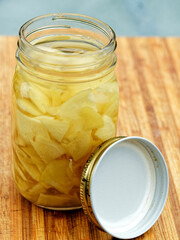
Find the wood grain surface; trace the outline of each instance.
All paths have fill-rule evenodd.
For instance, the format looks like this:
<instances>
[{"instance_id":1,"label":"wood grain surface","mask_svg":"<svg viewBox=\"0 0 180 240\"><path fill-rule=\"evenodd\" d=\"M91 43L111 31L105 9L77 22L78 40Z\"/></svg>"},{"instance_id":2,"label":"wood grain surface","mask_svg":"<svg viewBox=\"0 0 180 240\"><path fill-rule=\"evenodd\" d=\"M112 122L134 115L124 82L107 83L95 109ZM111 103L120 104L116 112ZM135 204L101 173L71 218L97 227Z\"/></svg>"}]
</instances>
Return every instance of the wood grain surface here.
<instances>
[{"instance_id":1,"label":"wood grain surface","mask_svg":"<svg viewBox=\"0 0 180 240\"><path fill-rule=\"evenodd\" d=\"M164 209L159 219L149 231L136 239L159 240L178 240L180 236L180 39L176 38L118 38L118 45L117 52L118 60L116 69L119 85L120 95L119 118L119 135L133 135L145 137L156 144L161 151L165 158L168 166L170 182L168 198ZM0 37L0 240L19 240L23 239L28 240L34 239L41 240L108 240L115 239L106 233L99 231L91 224L87 220L82 210L63 212L52 211L39 208L33 205L22 197L20 195L16 189L12 180L10 163L11 147L10 143L11 85L15 63L16 37Z\"/></svg>"}]
</instances>

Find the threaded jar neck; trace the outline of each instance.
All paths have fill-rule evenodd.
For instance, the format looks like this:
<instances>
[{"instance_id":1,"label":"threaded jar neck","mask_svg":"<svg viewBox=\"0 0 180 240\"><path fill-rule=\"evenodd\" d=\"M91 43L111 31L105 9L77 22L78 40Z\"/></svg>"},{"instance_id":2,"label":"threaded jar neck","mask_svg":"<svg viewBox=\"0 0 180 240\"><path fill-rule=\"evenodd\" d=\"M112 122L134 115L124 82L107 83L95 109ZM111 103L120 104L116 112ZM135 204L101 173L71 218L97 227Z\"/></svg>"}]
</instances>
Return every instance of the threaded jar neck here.
<instances>
[{"instance_id":1,"label":"threaded jar neck","mask_svg":"<svg viewBox=\"0 0 180 240\"><path fill-rule=\"evenodd\" d=\"M115 48L116 50L116 37L114 31L106 24L96 19L87 16L76 14L50 14L31 19L20 28L17 54L17 58L21 65L30 71L33 70L45 74L61 75L63 74L67 76L72 73L76 75L83 74L105 73L115 65L116 61Z\"/></svg>"}]
</instances>

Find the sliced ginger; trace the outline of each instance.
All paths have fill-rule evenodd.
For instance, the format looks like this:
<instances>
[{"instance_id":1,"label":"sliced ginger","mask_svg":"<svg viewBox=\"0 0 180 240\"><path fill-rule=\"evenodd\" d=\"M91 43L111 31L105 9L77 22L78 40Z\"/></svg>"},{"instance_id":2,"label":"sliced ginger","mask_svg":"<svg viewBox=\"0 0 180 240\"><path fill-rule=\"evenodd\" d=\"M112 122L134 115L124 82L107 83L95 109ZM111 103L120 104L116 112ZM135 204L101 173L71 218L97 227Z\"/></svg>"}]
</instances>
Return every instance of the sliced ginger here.
<instances>
[{"instance_id":1,"label":"sliced ginger","mask_svg":"<svg viewBox=\"0 0 180 240\"><path fill-rule=\"evenodd\" d=\"M66 144L66 148L67 150L73 158L74 161L76 161L86 155L91 149L92 144L92 140L91 136L88 132L82 131L80 132L76 132L73 134L68 136L69 143Z\"/></svg>"},{"instance_id":2,"label":"sliced ginger","mask_svg":"<svg viewBox=\"0 0 180 240\"><path fill-rule=\"evenodd\" d=\"M52 87L42 86L34 82L31 82L29 77L25 83L21 80L18 84L18 77L15 84L16 98L13 98L14 104L17 108L14 112L15 121L14 140L14 161L13 166L14 170L15 180L19 190L25 198L38 205L46 207L58 208L80 206L79 191L80 179L84 164L91 152L97 145L110 138L115 136L115 126L113 121L117 116L118 99L117 92L117 85L113 83L104 84L95 88L91 82L92 89L85 90L84 85L80 87L63 85Z\"/></svg>"},{"instance_id":3,"label":"sliced ginger","mask_svg":"<svg viewBox=\"0 0 180 240\"><path fill-rule=\"evenodd\" d=\"M28 93L29 95L29 97L34 104L42 113L46 113L47 112L47 108L50 107L51 103L49 97L45 94L38 88L34 85L31 85Z\"/></svg>"},{"instance_id":4,"label":"sliced ginger","mask_svg":"<svg viewBox=\"0 0 180 240\"><path fill-rule=\"evenodd\" d=\"M78 117L79 117L80 110L84 107L91 107L95 109L96 109L96 105L95 105L93 93L91 89L89 89L78 93L69 99L60 106L58 112L58 116L63 119L70 119L72 120Z\"/></svg>"},{"instance_id":5,"label":"sliced ginger","mask_svg":"<svg viewBox=\"0 0 180 240\"><path fill-rule=\"evenodd\" d=\"M41 160L45 162L46 163L60 157L61 156L65 153L65 150L61 145L50 139L43 138L43 137L38 135L35 139L36 140L31 140L31 143L37 154L40 156Z\"/></svg>"},{"instance_id":6,"label":"sliced ginger","mask_svg":"<svg viewBox=\"0 0 180 240\"><path fill-rule=\"evenodd\" d=\"M22 111L17 110L17 128L20 136L28 143L32 140L38 135L45 138L45 139L49 139L50 138L48 133L46 129L39 120L36 119L28 116L21 112Z\"/></svg>"},{"instance_id":7,"label":"sliced ginger","mask_svg":"<svg viewBox=\"0 0 180 240\"><path fill-rule=\"evenodd\" d=\"M66 194L71 190L72 186L72 181L71 183L68 173L67 175L67 170L69 167L69 161L65 159L59 159L61 160L56 160L49 162L49 163L44 170L41 176L40 181L44 187L45 186L47 188L54 188L63 193L67 193Z\"/></svg>"},{"instance_id":8,"label":"sliced ginger","mask_svg":"<svg viewBox=\"0 0 180 240\"><path fill-rule=\"evenodd\" d=\"M95 136L99 138L100 140L104 141L115 136L115 130L116 132L115 126L113 121L109 116L105 115L103 117L104 122L104 126L100 128L95 132Z\"/></svg>"},{"instance_id":9,"label":"sliced ginger","mask_svg":"<svg viewBox=\"0 0 180 240\"><path fill-rule=\"evenodd\" d=\"M64 120L59 120L52 118L54 117L46 116L41 116L37 118L37 119L41 121L41 122L51 135L60 143L63 138L69 127L69 122Z\"/></svg>"},{"instance_id":10,"label":"sliced ginger","mask_svg":"<svg viewBox=\"0 0 180 240\"><path fill-rule=\"evenodd\" d=\"M101 115L96 111L92 108L88 107L85 107L81 109L80 114L82 117L84 121L84 125L85 129L89 130L91 129L95 129L103 126L104 124L104 122Z\"/></svg>"},{"instance_id":11,"label":"sliced ginger","mask_svg":"<svg viewBox=\"0 0 180 240\"><path fill-rule=\"evenodd\" d=\"M17 99L17 106L22 110L25 112L26 112L32 115L37 116L41 115L41 113L37 108L37 107L32 104L29 100L25 99Z\"/></svg>"}]
</instances>

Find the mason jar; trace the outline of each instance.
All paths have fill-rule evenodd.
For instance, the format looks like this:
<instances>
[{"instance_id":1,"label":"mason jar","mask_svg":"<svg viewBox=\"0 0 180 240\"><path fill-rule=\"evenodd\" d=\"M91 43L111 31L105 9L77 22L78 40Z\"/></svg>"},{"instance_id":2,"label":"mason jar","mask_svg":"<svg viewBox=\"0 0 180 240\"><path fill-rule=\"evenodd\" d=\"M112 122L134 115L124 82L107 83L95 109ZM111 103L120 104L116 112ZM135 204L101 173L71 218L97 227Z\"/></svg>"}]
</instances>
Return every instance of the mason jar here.
<instances>
[{"instance_id":1,"label":"mason jar","mask_svg":"<svg viewBox=\"0 0 180 240\"><path fill-rule=\"evenodd\" d=\"M14 181L19 191L26 199L39 206L46 208L58 210L64 210L80 208L80 180L83 168L88 158L92 152L99 144L116 135L119 96L118 87L114 71L116 63L116 57L115 53L116 45L115 33L108 25L96 19L86 16L75 14L52 14L38 17L26 22L21 28L19 32L18 48L16 53L17 63L13 80L12 107L12 168Z\"/></svg>"}]
</instances>

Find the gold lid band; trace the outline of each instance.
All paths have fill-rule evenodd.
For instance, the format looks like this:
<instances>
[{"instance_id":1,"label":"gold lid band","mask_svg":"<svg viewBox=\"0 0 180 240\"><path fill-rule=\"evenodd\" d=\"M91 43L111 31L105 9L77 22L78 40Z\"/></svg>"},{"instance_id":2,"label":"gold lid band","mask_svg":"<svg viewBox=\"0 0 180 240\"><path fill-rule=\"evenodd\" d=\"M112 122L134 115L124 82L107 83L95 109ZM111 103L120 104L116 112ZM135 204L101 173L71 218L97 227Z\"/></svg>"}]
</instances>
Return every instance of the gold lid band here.
<instances>
[{"instance_id":1,"label":"gold lid band","mask_svg":"<svg viewBox=\"0 0 180 240\"><path fill-rule=\"evenodd\" d=\"M100 230L103 230L100 225L97 221L95 216L94 215L91 203L90 194L90 187L91 179L93 172L94 169L99 159L104 151L112 144L118 140L125 137L114 137L116 138L112 138L104 142L96 148L96 149L91 155L87 161L83 170L80 186L80 196L82 205L84 212L87 216L89 220L95 224Z\"/></svg>"}]
</instances>

